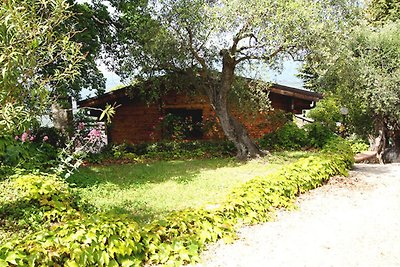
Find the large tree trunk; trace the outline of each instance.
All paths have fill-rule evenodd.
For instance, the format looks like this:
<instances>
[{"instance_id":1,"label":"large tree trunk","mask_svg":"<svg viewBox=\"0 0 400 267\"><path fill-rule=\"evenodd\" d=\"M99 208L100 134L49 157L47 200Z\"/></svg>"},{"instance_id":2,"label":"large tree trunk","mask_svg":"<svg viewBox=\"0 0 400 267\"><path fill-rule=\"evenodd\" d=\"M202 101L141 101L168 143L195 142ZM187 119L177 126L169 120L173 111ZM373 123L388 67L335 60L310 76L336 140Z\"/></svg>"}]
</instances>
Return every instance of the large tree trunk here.
<instances>
[{"instance_id":1,"label":"large tree trunk","mask_svg":"<svg viewBox=\"0 0 400 267\"><path fill-rule=\"evenodd\" d=\"M227 51L223 56L223 69L221 75L220 83L216 86L210 86L206 89L211 103L219 119L222 128L227 138L232 141L237 149L237 158L241 160L245 160L250 157L251 158L260 156L264 154L255 144L250 138L247 130L243 124L231 115L228 109L228 100L227 102L228 94L234 81L234 75L235 63L234 58L232 58Z\"/></svg>"},{"instance_id":2,"label":"large tree trunk","mask_svg":"<svg viewBox=\"0 0 400 267\"><path fill-rule=\"evenodd\" d=\"M370 138L370 142L372 150L377 152L377 158L381 164L386 163L400 162L400 136L399 138L400 133L398 131L394 131L390 132L388 129L387 122L384 118L380 118L376 120L375 129L379 136L374 139Z\"/></svg>"}]
</instances>

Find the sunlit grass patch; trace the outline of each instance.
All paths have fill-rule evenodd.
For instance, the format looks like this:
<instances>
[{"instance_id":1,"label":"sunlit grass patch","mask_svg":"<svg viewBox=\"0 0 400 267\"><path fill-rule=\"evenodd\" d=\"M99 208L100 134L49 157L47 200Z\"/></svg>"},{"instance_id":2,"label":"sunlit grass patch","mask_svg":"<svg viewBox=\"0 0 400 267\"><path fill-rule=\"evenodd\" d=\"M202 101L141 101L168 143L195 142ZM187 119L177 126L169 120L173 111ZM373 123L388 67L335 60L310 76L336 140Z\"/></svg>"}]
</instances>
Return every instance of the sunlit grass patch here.
<instances>
[{"instance_id":1,"label":"sunlit grass patch","mask_svg":"<svg viewBox=\"0 0 400 267\"><path fill-rule=\"evenodd\" d=\"M88 203L101 211L127 215L143 222L165 215L172 211L196 207L210 203L216 203L220 201L235 187L256 176L261 176L301 157L307 156L306 152L284 152L243 163L230 158L214 159L167 161L159 161L151 163L106 166L102 167L92 167L82 168L68 180L72 184L76 187L83 201Z\"/></svg>"}]
</instances>

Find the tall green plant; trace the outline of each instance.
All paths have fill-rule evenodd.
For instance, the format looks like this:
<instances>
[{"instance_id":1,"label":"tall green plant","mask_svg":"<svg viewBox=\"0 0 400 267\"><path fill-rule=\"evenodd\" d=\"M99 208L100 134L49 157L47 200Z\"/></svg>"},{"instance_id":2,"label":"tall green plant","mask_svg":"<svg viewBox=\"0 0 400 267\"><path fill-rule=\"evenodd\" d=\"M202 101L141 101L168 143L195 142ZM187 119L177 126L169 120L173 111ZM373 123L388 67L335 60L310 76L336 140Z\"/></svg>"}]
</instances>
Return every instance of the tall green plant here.
<instances>
[{"instance_id":1,"label":"tall green plant","mask_svg":"<svg viewBox=\"0 0 400 267\"><path fill-rule=\"evenodd\" d=\"M38 0L23 1L17 0L7 0L0 3L0 102L1 115L0 128L1 133L19 131L30 126L30 118L34 118L45 113L49 105L51 90L58 85L66 82L78 75L78 67L83 58L80 52L80 44L70 41L75 33L72 26L64 31L59 31L64 21L73 15L70 9L70 5L64 0L56 0L52 1ZM10 117L5 116L6 110L10 111L10 104L16 109L11 113L11 117L24 123L18 123L13 127L6 122ZM49 65L54 65L53 72L44 71Z\"/></svg>"}]
</instances>

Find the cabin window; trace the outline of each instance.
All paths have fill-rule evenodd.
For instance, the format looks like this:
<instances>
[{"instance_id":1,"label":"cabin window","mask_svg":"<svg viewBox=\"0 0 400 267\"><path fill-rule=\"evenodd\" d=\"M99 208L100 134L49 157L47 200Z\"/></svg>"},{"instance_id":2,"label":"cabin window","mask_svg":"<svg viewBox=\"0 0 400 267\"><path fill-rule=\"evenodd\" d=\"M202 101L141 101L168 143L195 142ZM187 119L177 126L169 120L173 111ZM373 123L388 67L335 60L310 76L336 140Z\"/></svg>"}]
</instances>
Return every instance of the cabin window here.
<instances>
[{"instance_id":1,"label":"cabin window","mask_svg":"<svg viewBox=\"0 0 400 267\"><path fill-rule=\"evenodd\" d=\"M174 109L165 109L166 113L164 121L164 138L181 139L200 139L203 137L202 124L203 111L200 109L191 109L178 108Z\"/></svg>"}]
</instances>

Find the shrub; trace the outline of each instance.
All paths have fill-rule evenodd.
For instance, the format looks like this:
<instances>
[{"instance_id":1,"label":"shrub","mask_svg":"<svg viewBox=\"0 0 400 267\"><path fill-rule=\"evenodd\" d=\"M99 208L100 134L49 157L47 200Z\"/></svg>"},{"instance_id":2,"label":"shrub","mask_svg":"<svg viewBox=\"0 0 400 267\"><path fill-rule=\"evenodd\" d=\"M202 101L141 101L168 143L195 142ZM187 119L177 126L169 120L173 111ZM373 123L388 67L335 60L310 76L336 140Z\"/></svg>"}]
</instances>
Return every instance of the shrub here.
<instances>
[{"instance_id":1,"label":"shrub","mask_svg":"<svg viewBox=\"0 0 400 267\"><path fill-rule=\"evenodd\" d=\"M5 166L14 167L32 170L37 169L45 170L53 166L57 158L57 150L50 145L42 141L38 143L34 142L35 136L24 132L21 136L17 136L13 137L9 136L0 136L0 160Z\"/></svg>"},{"instance_id":2,"label":"shrub","mask_svg":"<svg viewBox=\"0 0 400 267\"><path fill-rule=\"evenodd\" d=\"M351 146L353 153L357 154L358 153L365 152L363 151L368 151L370 146L364 141L360 139L350 139L352 140L348 140Z\"/></svg>"},{"instance_id":3,"label":"shrub","mask_svg":"<svg viewBox=\"0 0 400 267\"><path fill-rule=\"evenodd\" d=\"M67 141L67 137L59 130L53 127L39 127L33 131L35 135L34 143L41 143L45 140L46 143L49 144L54 147L59 148L64 146Z\"/></svg>"},{"instance_id":4,"label":"shrub","mask_svg":"<svg viewBox=\"0 0 400 267\"><path fill-rule=\"evenodd\" d=\"M335 136L334 132L327 126L326 126L321 123L317 122L306 125L304 128L307 133L307 135L308 145L312 147L318 148L322 148L329 140Z\"/></svg>"},{"instance_id":5,"label":"shrub","mask_svg":"<svg viewBox=\"0 0 400 267\"><path fill-rule=\"evenodd\" d=\"M281 151L282 150L297 150L303 148L322 148L329 140L336 135L330 130L330 128L318 122L306 125L304 128L299 128L294 122L289 122L274 132L264 135L258 142L261 148L269 150Z\"/></svg>"},{"instance_id":6,"label":"shrub","mask_svg":"<svg viewBox=\"0 0 400 267\"><path fill-rule=\"evenodd\" d=\"M335 132L339 129L335 123L343 121L343 115L341 115L340 108L341 107L340 100L336 97L328 95L323 98L325 99L320 100L314 109L311 109L308 114L309 117L315 120L315 122L322 124L328 128L331 132Z\"/></svg>"},{"instance_id":7,"label":"shrub","mask_svg":"<svg viewBox=\"0 0 400 267\"><path fill-rule=\"evenodd\" d=\"M299 149L307 145L307 135L305 131L297 126L294 122L289 122L274 132L266 134L259 142L260 147L264 149L273 150L294 150Z\"/></svg>"},{"instance_id":8,"label":"shrub","mask_svg":"<svg viewBox=\"0 0 400 267\"><path fill-rule=\"evenodd\" d=\"M142 144L127 146L127 151L146 158L165 159L188 158L196 158L223 157L230 156L234 155L235 151L233 143L226 141L203 141L200 140L196 141L176 141Z\"/></svg>"},{"instance_id":9,"label":"shrub","mask_svg":"<svg viewBox=\"0 0 400 267\"><path fill-rule=\"evenodd\" d=\"M163 160L180 159L201 158L224 157L229 157L235 155L235 148L232 142L224 141L205 141L200 140L196 141L166 141L154 143L146 143L131 145L126 144L109 146L100 154L89 155L86 160L91 163L99 163L108 159L115 160L125 160L129 162L140 162L144 160Z\"/></svg>"},{"instance_id":10,"label":"shrub","mask_svg":"<svg viewBox=\"0 0 400 267\"><path fill-rule=\"evenodd\" d=\"M305 158L286 166L277 172L265 177L257 177L249 181L232 192L225 202L210 208L192 209L176 212L161 220L157 220L152 223L141 228L135 223L126 218L117 218L106 216L96 216L63 222L54 225L50 228L28 236L21 240L14 240L0 246L0 265L5 266L15 265L24 266L46 265L51 266L63 265L68 266L139 266L145 264L155 264L178 265L199 260L199 253L207 243L223 238L229 240L234 237L236 227L245 224L252 224L269 220L273 211L278 208L286 207L293 207L296 196L306 191L320 186L334 175L346 175L353 162L353 154L349 146L340 139L332 139L327 144L319 156Z\"/></svg>"}]
</instances>

